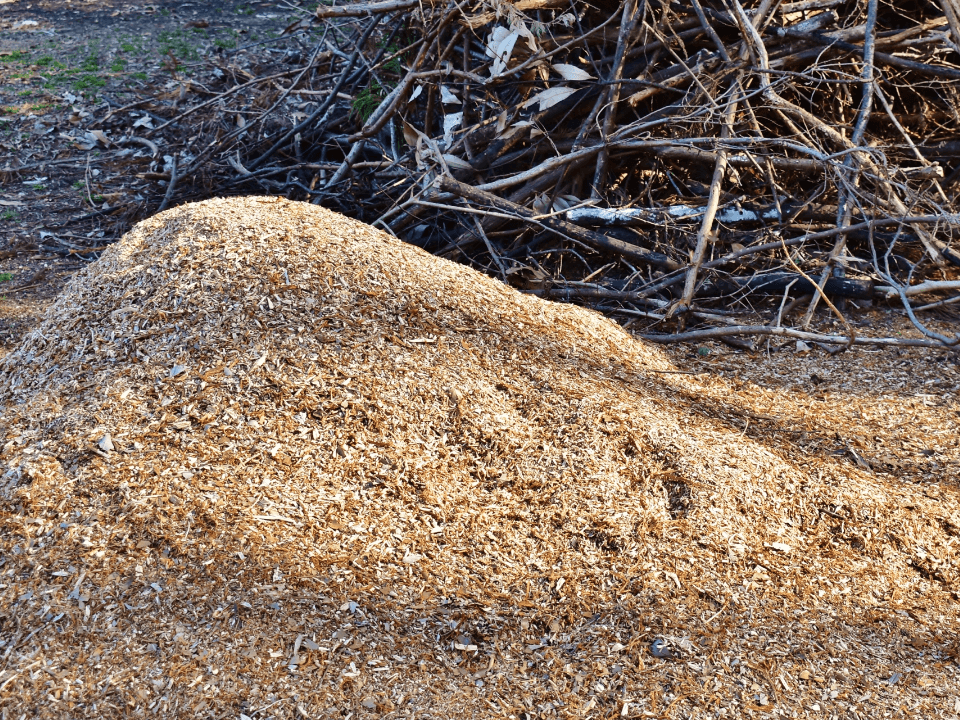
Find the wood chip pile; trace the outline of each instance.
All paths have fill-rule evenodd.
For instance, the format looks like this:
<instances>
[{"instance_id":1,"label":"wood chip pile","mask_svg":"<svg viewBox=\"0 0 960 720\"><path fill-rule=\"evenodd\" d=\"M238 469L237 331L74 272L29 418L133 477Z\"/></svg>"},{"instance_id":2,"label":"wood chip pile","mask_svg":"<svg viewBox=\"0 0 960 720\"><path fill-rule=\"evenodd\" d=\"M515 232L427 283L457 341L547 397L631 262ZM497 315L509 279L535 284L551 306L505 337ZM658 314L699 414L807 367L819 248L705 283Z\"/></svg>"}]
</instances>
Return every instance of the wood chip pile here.
<instances>
[{"instance_id":1,"label":"wood chip pile","mask_svg":"<svg viewBox=\"0 0 960 720\"><path fill-rule=\"evenodd\" d=\"M746 429L733 386L675 373L666 356L590 310L543 301L314 205L273 198L243 198L184 205L142 222L71 283L39 327L0 366L0 712L5 717L393 718L502 717L954 717L960 709L957 416L935 428L941 477L912 485L830 453L784 451ZM797 424L814 439L833 437L811 398ZM862 422L903 424L892 412Z\"/></svg>"},{"instance_id":2,"label":"wood chip pile","mask_svg":"<svg viewBox=\"0 0 960 720\"><path fill-rule=\"evenodd\" d=\"M216 193L269 193L315 202L384 228L434 253L464 262L531 292L598 308L661 342L774 335L831 343L916 344L936 347L960 342L953 330L939 326L935 310L956 301L960 283L960 142L960 4L955 0L903 4L887 0L695 1L690 3L530 0L460 3L387 0L316 8L267 51L259 46L214 62L212 77L187 78L173 59L173 81L151 104L128 103L96 121L114 142L141 143L154 153L147 177L167 182L159 207ZM916 330L910 338L882 337L845 321L860 309L849 302L891 301L909 313ZM158 124L131 128L134 106L150 110Z\"/></svg>"}]
</instances>

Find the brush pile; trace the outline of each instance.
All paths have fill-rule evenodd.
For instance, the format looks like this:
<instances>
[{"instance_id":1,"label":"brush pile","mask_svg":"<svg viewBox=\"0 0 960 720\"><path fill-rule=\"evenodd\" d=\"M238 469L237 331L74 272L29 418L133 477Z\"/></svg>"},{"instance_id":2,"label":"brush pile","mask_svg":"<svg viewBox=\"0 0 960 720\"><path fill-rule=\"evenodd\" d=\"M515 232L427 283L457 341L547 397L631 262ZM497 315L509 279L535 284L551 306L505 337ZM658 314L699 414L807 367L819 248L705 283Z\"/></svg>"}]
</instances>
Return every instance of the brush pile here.
<instances>
[{"instance_id":1,"label":"brush pile","mask_svg":"<svg viewBox=\"0 0 960 720\"><path fill-rule=\"evenodd\" d=\"M190 106L186 97L200 89L188 79L153 111L170 119L145 133L169 155L154 177L170 180L163 204L217 193L268 192L333 207L445 257L459 260L541 296L586 304L635 324L652 339L669 340L773 334L843 345L864 342L953 345L958 341L925 312L952 304L960 287L957 202L960 183L960 6L956 0L906 5L878 0L763 1L747 8L738 0L697 0L691 3L492 0L466 4L391 0L320 8L286 30L293 49L245 69L236 62L218 67L214 96ZM857 305L885 298L905 307L917 330L913 339L862 337L846 317ZM811 323L832 320L833 334L811 332Z\"/></svg>"}]
</instances>

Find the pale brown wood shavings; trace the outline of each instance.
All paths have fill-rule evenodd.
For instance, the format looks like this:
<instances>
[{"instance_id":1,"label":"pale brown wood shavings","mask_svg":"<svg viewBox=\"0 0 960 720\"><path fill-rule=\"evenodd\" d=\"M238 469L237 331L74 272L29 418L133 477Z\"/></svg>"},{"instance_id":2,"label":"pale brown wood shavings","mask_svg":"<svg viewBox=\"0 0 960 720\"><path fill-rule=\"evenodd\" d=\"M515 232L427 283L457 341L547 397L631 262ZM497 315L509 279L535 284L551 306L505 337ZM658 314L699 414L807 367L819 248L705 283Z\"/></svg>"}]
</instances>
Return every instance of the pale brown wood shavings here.
<instances>
[{"instance_id":1,"label":"pale brown wood shavings","mask_svg":"<svg viewBox=\"0 0 960 720\"><path fill-rule=\"evenodd\" d=\"M843 420L747 381L736 384L717 375L674 375L671 360L590 311L537 300L315 206L263 197L184 205L142 223L71 284L40 326L0 366L2 447L0 712L7 717L117 717L150 713L172 717L511 717L950 717L959 711L957 542L960 531L956 476L920 486L860 465L826 442ZM899 421L865 398L856 411ZM783 439L794 429L808 433L809 445ZM779 427L773 417L800 418L797 428ZM945 434L943 467L956 458ZM895 412L923 412L904 400Z\"/></svg>"}]
</instances>

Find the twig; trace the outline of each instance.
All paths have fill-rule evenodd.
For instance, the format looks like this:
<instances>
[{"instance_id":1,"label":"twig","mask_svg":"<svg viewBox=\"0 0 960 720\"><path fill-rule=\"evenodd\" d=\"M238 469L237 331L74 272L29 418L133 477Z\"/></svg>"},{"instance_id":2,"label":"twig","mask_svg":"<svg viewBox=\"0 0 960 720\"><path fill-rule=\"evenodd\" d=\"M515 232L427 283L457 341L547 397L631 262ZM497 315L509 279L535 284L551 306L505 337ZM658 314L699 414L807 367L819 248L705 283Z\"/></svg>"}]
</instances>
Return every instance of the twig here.
<instances>
[{"instance_id":1,"label":"twig","mask_svg":"<svg viewBox=\"0 0 960 720\"><path fill-rule=\"evenodd\" d=\"M360 17L388 13L413 8L421 4L421 0L387 0L383 2L365 3L359 3L340 6L328 6L321 4L315 10L315 19L321 19L335 17Z\"/></svg>"},{"instance_id":2,"label":"twig","mask_svg":"<svg viewBox=\"0 0 960 720\"><path fill-rule=\"evenodd\" d=\"M707 203L701 223L692 260L687 272L680 305L685 307L691 304L696 285L697 277L707 245L715 236L713 226L719 203L721 187L727 167L727 152L722 146L718 152ZM738 75L732 85L722 122L721 139L729 139L733 133L733 122L739 101L740 75Z\"/></svg>"},{"instance_id":3,"label":"twig","mask_svg":"<svg viewBox=\"0 0 960 720\"><path fill-rule=\"evenodd\" d=\"M563 236L578 240L592 246L622 255L630 259L644 262L672 270L679 266L675 261L664 255L645 250L635 245L597 233L589 231L555 217L539 217L533 211L472 187L448 177L441 177L438 184L439 188L474 202L482 203L506 212L512 212L519 218L534 222Z\"/></svg>"},{"instance_id":4,"label":"twig","mask_svg":"<svg viewBox=\"0 0 960 720\"><path fill-rule=\"evenodd\" d=\"M361 140L355 143L335 173L331 178L324 186L325 190L333 187L340 183L349 171L353 163L362 151L365 145L365 141Z\"/></svg>"},{"instance_id":5,"label":"twig","mask_svg":"<svg viewBox=\"0 0 960 720\"><path fill-rule=\"evenodd\" d=\"M158 208L157 213L162 212L168 207L171 200L178 180L176 156L173 156L171 162L170 178L163 200Z\"/></svg>"},{"instance_id":6,"label":"twig","mask_svg":"<svg viewBox=\"0 0 960 720\"><path fill-rule=\"evenodd\" d=\"M814 287L814 296L820 294L831 309L847 330L848 334L847 348L849 349L856 342L856 332L843 315L836 307L827 295L822 294L828 278L822 278L819 284L814 282L796 263L784 244L781 242L784 253L789 263L804 279Z\"/></svg>"},{"instance_id":7,"label":"twig","mask_svg":"<svg viewBox=\"0 0 960 720\"><path fill-rule=\"evenodd\" d=\"M89 127L94 128L110 119L113 116L121 112L138 107L145 104L153 102L153 98L146 98L112 109L104 116L91 123Z\"/></svg>"},{"instance_id":8,"label":"twig","mask_svg":"<svg viewBox=\"0 0 960 720\"><path fill-rule=\"evenodd\" d=\"M360 55L361 49L368 39L379 22L379 16L370 21L357 42L356 48L347 61L334 88L324 102L307 118L289 130L265 152L248 165L249 170L255 170L281 148L287 144L297 133L312 125L323 115L325 121L329 116L325 114L331 109L338 95L347 82Z\"/></svg>"},{"instance_id":9,"label":"twig","mask_svg":"<svg viewBox=\"0 0 960 720\"><path fill-rule=\"evenodd\" d=\"M916 285L892 286L894 287L882 286L877 286L876 291L889 297L894 297L900 294L911 296L933 292L939 292L956 290L960 290L960 281L927 281Z\"/></svg>"},{"instance_id":10,"label":"twig","mask_svg":"<svg viewBox=\"0 0 960 720\"><path fill-rule=\"evenodd\" d=\"M960 303L960 296L955 296L955 297L938 301L921 306L914 309L917 312L935 309L940 307L944 307L950 305Z\"/></svg>"},{"instance_id":11,"label":"twig","mask_svg":"<svg viewBox=\"0 0 960 720\"><path fill-rule=\"evenodd\" d=\"M282 77L286 77L297 74L299 70L295 69L267 76L253 78L245 83L233 87L199 104L180 113L175 117L154 128L147 130L146 135L151 136L177 122L181 121L187 117L200 110L220 102L228 96L255 85L274 80Z\"/></svg>"},{"instance_id":12,"label":"twig","mask_svg":"<svg viewBox=\"0 0 960 720\"><path fill-rule=\"evenodd\" d=\"M869 121L873 103L874 91L874 58L878 0L868 0L867 18L861 76L862 97L850 143L856 147L861 144ZM803 328L809 326L822 294L821 290L827 279L834 270L835 263L846 247L846 235L840 234L831 251L815 292L802 321ZM860 164L858 155L851 153L844 161L844 168L855 168L856 175L848 181L851 189L846 188L842 183L839 187L840 198L837 213L837 225L842 228L850 224L851 210L851 190L858 184ZM831 309L840 314L831 304Z\"/></svg>"},{"instance_id":13,"label":"twig","mask_svg":"<svg viewBox=\"0 0 960 720\"><path fill-rule=\"evenodd\" d=\"M612 129L618 102L620 98L620 86L619 82L622 76L624 59L636 23L637 5L637 0L627 0L623 4L620 33L609 79L610 83L604 96L607 106L601 131L601 142L603 146L598 154L591 194L594 198L600 197L600 189L605 183L608 156L607 139Z\"/></svg>"},{"instance_id":14,"label":"twig","mask_svg":"<svg viewBox=\"0 0 960 720\"><path fill-rule=\"evenodd\" d=\"M640 335L643 339L657 343L668 343L691 342L709 339L718 339L722 337L750 335L755 336L778 336L795 338L808 341L836 344L847 344L849 337L823 334L783 327L777 327L766 325L743 325L699 330L673 334L655 334L645 333ZM882 338L858 336L854 341L854 345L902 346L944 348L944 343L928 340L909 338Z\"/></svg>"},{"instance_id":15,"label":"twig","mask_svg":"<svg viewBox=\"0 0 960 720\"><path fill-rule=\"evenodd\" d=\"M489 239L483 229L481 224L478 219L474 218L474 223L479 235L480 235L493 261L496 265L501 275L501 279L505 282L507 281L506 272L500 257L495 251Z\"/></svg>"},{"instance_id":16,"label":"twig","mask_svg":"<svg viewBox=\"0 0 960 720\"><path fill-rule=\"evenodd\" d=\"M940 0L940 4L943 9L952 33L955 43L960 47L960 3L956 0Z\"/></svg>"}]
</instances>

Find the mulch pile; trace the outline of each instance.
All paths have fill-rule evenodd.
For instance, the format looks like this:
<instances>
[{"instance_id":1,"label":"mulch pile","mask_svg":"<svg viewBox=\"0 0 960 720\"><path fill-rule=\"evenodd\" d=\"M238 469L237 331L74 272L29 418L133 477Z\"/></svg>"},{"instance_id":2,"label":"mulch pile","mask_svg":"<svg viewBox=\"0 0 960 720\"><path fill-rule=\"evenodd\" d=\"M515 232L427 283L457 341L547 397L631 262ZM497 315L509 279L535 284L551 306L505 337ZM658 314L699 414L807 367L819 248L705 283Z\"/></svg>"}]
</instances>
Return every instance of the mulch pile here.
<instances>
[{"instance_id":1,"label":"mulch pile","mask_svg":"<svg viewBox=\"0 0 960 720\"><path fill-rule=\"evenodd\" d=\"M273 198L243 198L181 206L142 222L71 283L40 325L0 366L0 705L4 717L354 717L826 717L950 717L960 696L957 483L906 484L844 456L785 452L747 432L739 406L751 402L750 388L706 391L695 376L678 374L666 357L592 311L542 301L319 207ZM814 436L830 423L812 398L798 427ZM941 427L944 463L955 462L956 415Z\"/></svg>"}]
</instances>

